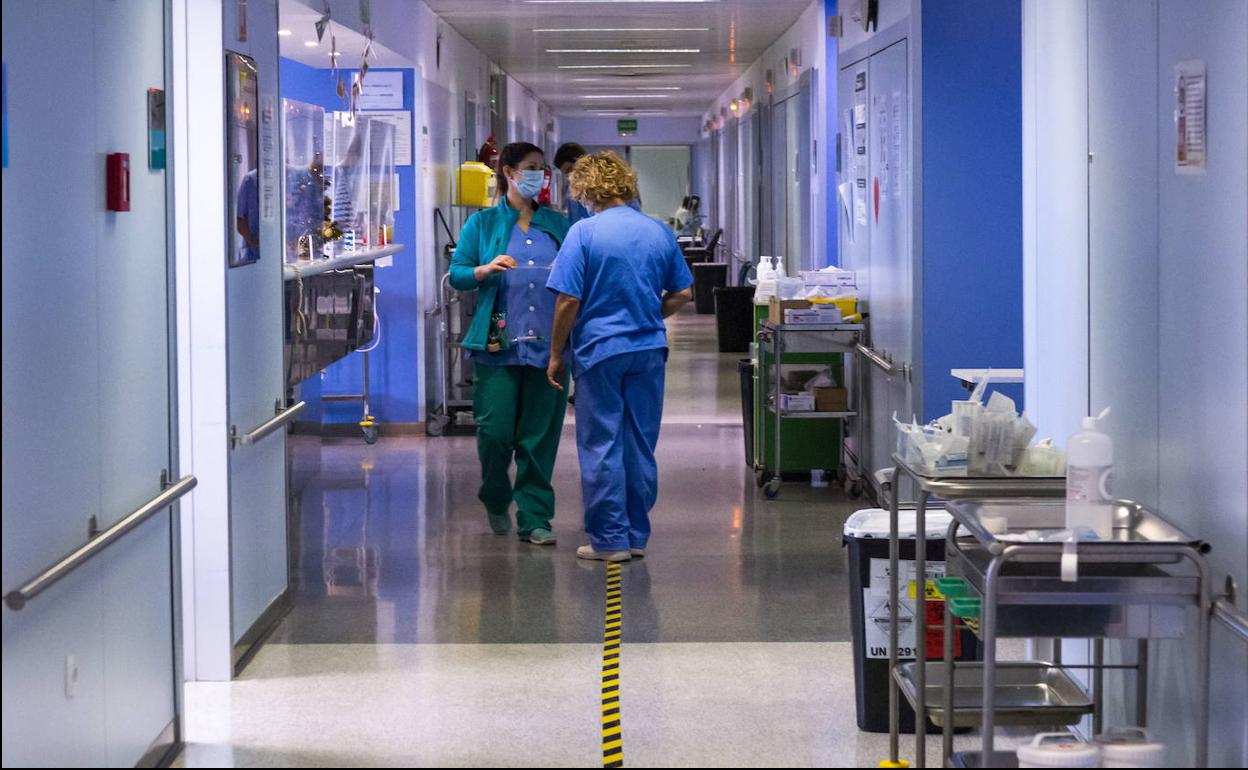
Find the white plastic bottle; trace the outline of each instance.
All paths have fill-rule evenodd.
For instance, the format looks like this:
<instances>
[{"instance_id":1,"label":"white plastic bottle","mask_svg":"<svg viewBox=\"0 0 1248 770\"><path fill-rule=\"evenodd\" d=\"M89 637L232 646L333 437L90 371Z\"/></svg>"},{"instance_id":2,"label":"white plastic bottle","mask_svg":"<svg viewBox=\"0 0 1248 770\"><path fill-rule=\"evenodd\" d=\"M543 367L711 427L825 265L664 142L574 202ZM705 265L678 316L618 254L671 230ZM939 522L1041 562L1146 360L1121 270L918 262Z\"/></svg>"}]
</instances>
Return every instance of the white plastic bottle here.
<instances>
[{"instance_id":1,"label":"white plastic bottle","mask_svg":"<svg viewBox=\"0 0 1248 770\"><path fill-rule=\"evenodd\" d=\"M1110 487L1113 463L1113 445L1110 437L1097 429L1099 420L1106 416L1107 410L1098 417L1085 417L1082 421L1082 429L1069 438L1067 448L1066 528L1086 527L1092 530L1103 540L1113 539L1113 508Z\"/></svg>"},{"instance_id":2,"label":"white plastic bottle","mask_svg":"<svg viewBox=\"0 0 1248 770\"><path fill-rule=\"evenodd\" d=\"M754 300L756 304L768 304L771 297L776 294L776 271L773 257L767 256L761 256L756 270L757 282Z\"/></svg>"}]
</instances>

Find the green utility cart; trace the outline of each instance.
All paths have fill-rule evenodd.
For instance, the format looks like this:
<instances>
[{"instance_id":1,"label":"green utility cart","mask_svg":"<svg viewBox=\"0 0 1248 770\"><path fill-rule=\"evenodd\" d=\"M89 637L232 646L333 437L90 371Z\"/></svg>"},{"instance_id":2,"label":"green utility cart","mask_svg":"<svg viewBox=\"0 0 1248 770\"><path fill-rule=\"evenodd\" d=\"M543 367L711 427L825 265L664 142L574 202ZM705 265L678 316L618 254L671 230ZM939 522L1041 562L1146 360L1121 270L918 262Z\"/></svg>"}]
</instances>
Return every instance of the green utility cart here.
<instances>
[{"instance_id":1,"label":"green utility cart","mask_svg":"<svg viewBox=\"0 0 1248 770\"><path fill-rule=\"evenodd\" d=\"M755 305L755 335L758 343L754 369L754 440L753 453L757 484L770 499L778 494L783 473L821 470L843 480L843 441L846 419L855 416L858 393L849 387L849 407L839 411L788 411L773 393L773 383L782 382L784 368L828 369L836 387L848 387L845 372L845 354L853 354L864 327L859 324L776 324L767 320L768 307Z\"/></svg>"}]
</instances>

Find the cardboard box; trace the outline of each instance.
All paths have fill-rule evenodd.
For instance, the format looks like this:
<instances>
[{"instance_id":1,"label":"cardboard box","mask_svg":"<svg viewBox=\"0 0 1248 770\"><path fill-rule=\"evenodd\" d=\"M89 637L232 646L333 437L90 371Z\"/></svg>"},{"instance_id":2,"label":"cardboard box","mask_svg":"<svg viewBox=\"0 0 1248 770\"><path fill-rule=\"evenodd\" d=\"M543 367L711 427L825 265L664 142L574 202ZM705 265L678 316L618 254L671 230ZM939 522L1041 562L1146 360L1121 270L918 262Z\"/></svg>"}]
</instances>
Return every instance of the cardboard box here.
<instances>
[{"instance_id":1,"label":"cardboard box","mask_svg":"<svg viewBox=\"0 0 1248 770\"><path fill-rule=\"evenodd\" d=\"M781 409L786 411L795 412L806 412L815 411L815 395L807 393L797 393L795 394L781 394Z\"/></svg>"},{"instance_id":2,"label":"cardboard box","mask_svg":"<svg viewBox=\"0 0 1248 770\"><path fill-rule=\"evenodd\" d=\"M769 312L769 321L776 324L780 324L784 323L784 311L789 310L809 310L812 304L806 300L783 300L774 296L770 299Z\"/></svg>"},{"instance_id":3,"label":"cardboard box","mask_svg":"<svg viewBox=\"0 0 1248 770\"><path fill-rule=\"evenodd\" d=\"M844 412L849 411L849 394L847 388L831 387L816 388L814 393L815 405L815 411L822 412Z\"/></svg>"}]
</instances>

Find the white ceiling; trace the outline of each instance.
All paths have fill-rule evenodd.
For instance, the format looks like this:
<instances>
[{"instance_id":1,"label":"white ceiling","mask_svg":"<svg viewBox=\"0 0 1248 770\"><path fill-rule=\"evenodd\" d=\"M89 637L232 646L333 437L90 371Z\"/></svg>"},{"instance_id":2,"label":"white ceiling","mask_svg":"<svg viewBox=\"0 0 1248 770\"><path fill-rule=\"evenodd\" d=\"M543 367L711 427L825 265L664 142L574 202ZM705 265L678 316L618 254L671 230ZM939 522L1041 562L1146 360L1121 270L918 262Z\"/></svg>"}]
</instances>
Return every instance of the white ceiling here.
<instances>
[{"instance_id":1,"label":"white ceiling","mask_svg":"<svg viewBox=\"0 0 1248 770\"><path fill-rule=\"evenodd\" d=\"M733 81L796 21L811 0L506 0L425 0L435 12L558 113L569 116L590 116L595 112L640 111L674 115L700 115ZM627 52L551 53L550 49L698 49L698 53L631 53ZM541 32L537 29L613 30L609 31ZM683 64L679 67L629 66ZM609 69L585 65L621 65ZM660 28L681 31L638 31Z\"/></svg>"},{"instance_id":2,"label":"white ceiling","mask_svg":"<svg viewBox=\"0 0 1248 770\"><path fill-rule=\"evenodd\" d=\"M340 23L333 23L321 41L317 41L314 24L321 14L296 0L279 0L279 30L291 32L280 37L280 56L317 68L331 68L331 48L336 47L340 66L353 69L359 67L367 41L364 35ZM411 67L412 63L393 51L374 41L370 67ZM308 47L309 42L318 43Z\"/></svg>"}]
</instances>

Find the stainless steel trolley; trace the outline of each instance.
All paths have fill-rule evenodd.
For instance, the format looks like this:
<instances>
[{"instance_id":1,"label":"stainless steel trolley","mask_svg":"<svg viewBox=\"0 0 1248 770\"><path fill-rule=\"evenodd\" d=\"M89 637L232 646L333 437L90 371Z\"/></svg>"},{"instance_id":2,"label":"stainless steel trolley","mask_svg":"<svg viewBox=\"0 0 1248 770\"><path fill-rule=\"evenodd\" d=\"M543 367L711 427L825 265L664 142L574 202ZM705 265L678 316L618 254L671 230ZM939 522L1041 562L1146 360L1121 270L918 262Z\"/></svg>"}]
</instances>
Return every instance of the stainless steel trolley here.
<instances>
[{"instance_id":1,"label":"stainless steel trolley","mask_svg":"<svg viewBox=\"0 0 1248 770\"><path fill-rule=\"evenodd\" d=\"M1064 529L1064 479L1024 477L936 478L924 476L895 456L894 493L903 476L918 485L916 575L925 575L925 512L931 496L947 499L946 511L953 516L946 538L946 602L943 662L931 665L924 654L903 667L897 661L897 494L893 494L890 551L892 606L890 708L890 761L898 761L898 692L904 692L916 711L916 762L922 768L926 758L926 722L929 717L942 728L942 758L955 766L1015 766L1014 755L993 752L997 725L1073 724L1091 712L1095 732L1101 729L1104 670L1133 670L1138 677L1136 719L1143 726L1147 719L1148 639L1173 637L1182 631L1185 608L1198 608L1197 766L1206 763L1208 736L1208 656L1211 597L1205 547L1148 509L1130 502L1115 503L1115 535L1112 540L1078 542L1074 548L1080 572L1078 580L1062 581L1058 570L1068 543L1018 540L1019 532ZM1001 637L1093 639L1093 660L1090 665L1062 666L1059 646L1056 662L1027 661L998 663L995 642ZM953 652L954 615L978 616L975 630L984 643L983 663L956 663ZM1105 665L1103 644L1106 638L1137 640L1137 662L1129 665ZM954 727L980 726L983 751L953 755ZM980 518L985 513L1006 513L1013 533L992 534ZM1092 671L1092 693L1089 699L1067 671L1076 668ZM927 628L925 612L916 612L916 648L926 654ZM928 686L928 666L939 675L939 686ZM969 602L970 614L953 610L959 601ZM958 540L960 529L970 535ZM965 593L954 598L954 587Z\"/></svg>"},{"instance_id":2,"label":"stainless steel trolley","mask_svg":"<svg viewBox=\"0 0 1248 770\"><path fill-rule=\"evenodd\" d=\"M948 501L961 499L1062 498L1065 494L1065 479L1061 477L929 477L912 468L901 458L894 455L895 469L891 485L890 504L890 568L889 572L890 612L890 679L889 692L890 726L889 761L898 763L900 736L900 702L899 679L902 673L899 661L898 639L899 563L899 535L898 524L901 488L904 479L911 479L917 487L916 510L915 580L926 580L926 515L929 501L934 497ZM915 613L915 649L919 652L909 677L917 693L927 693L927 622L924 610ZM916 763L920 768L926 765L927 698L917 698L915 726Z\"/></svg>"}]
</instances>

